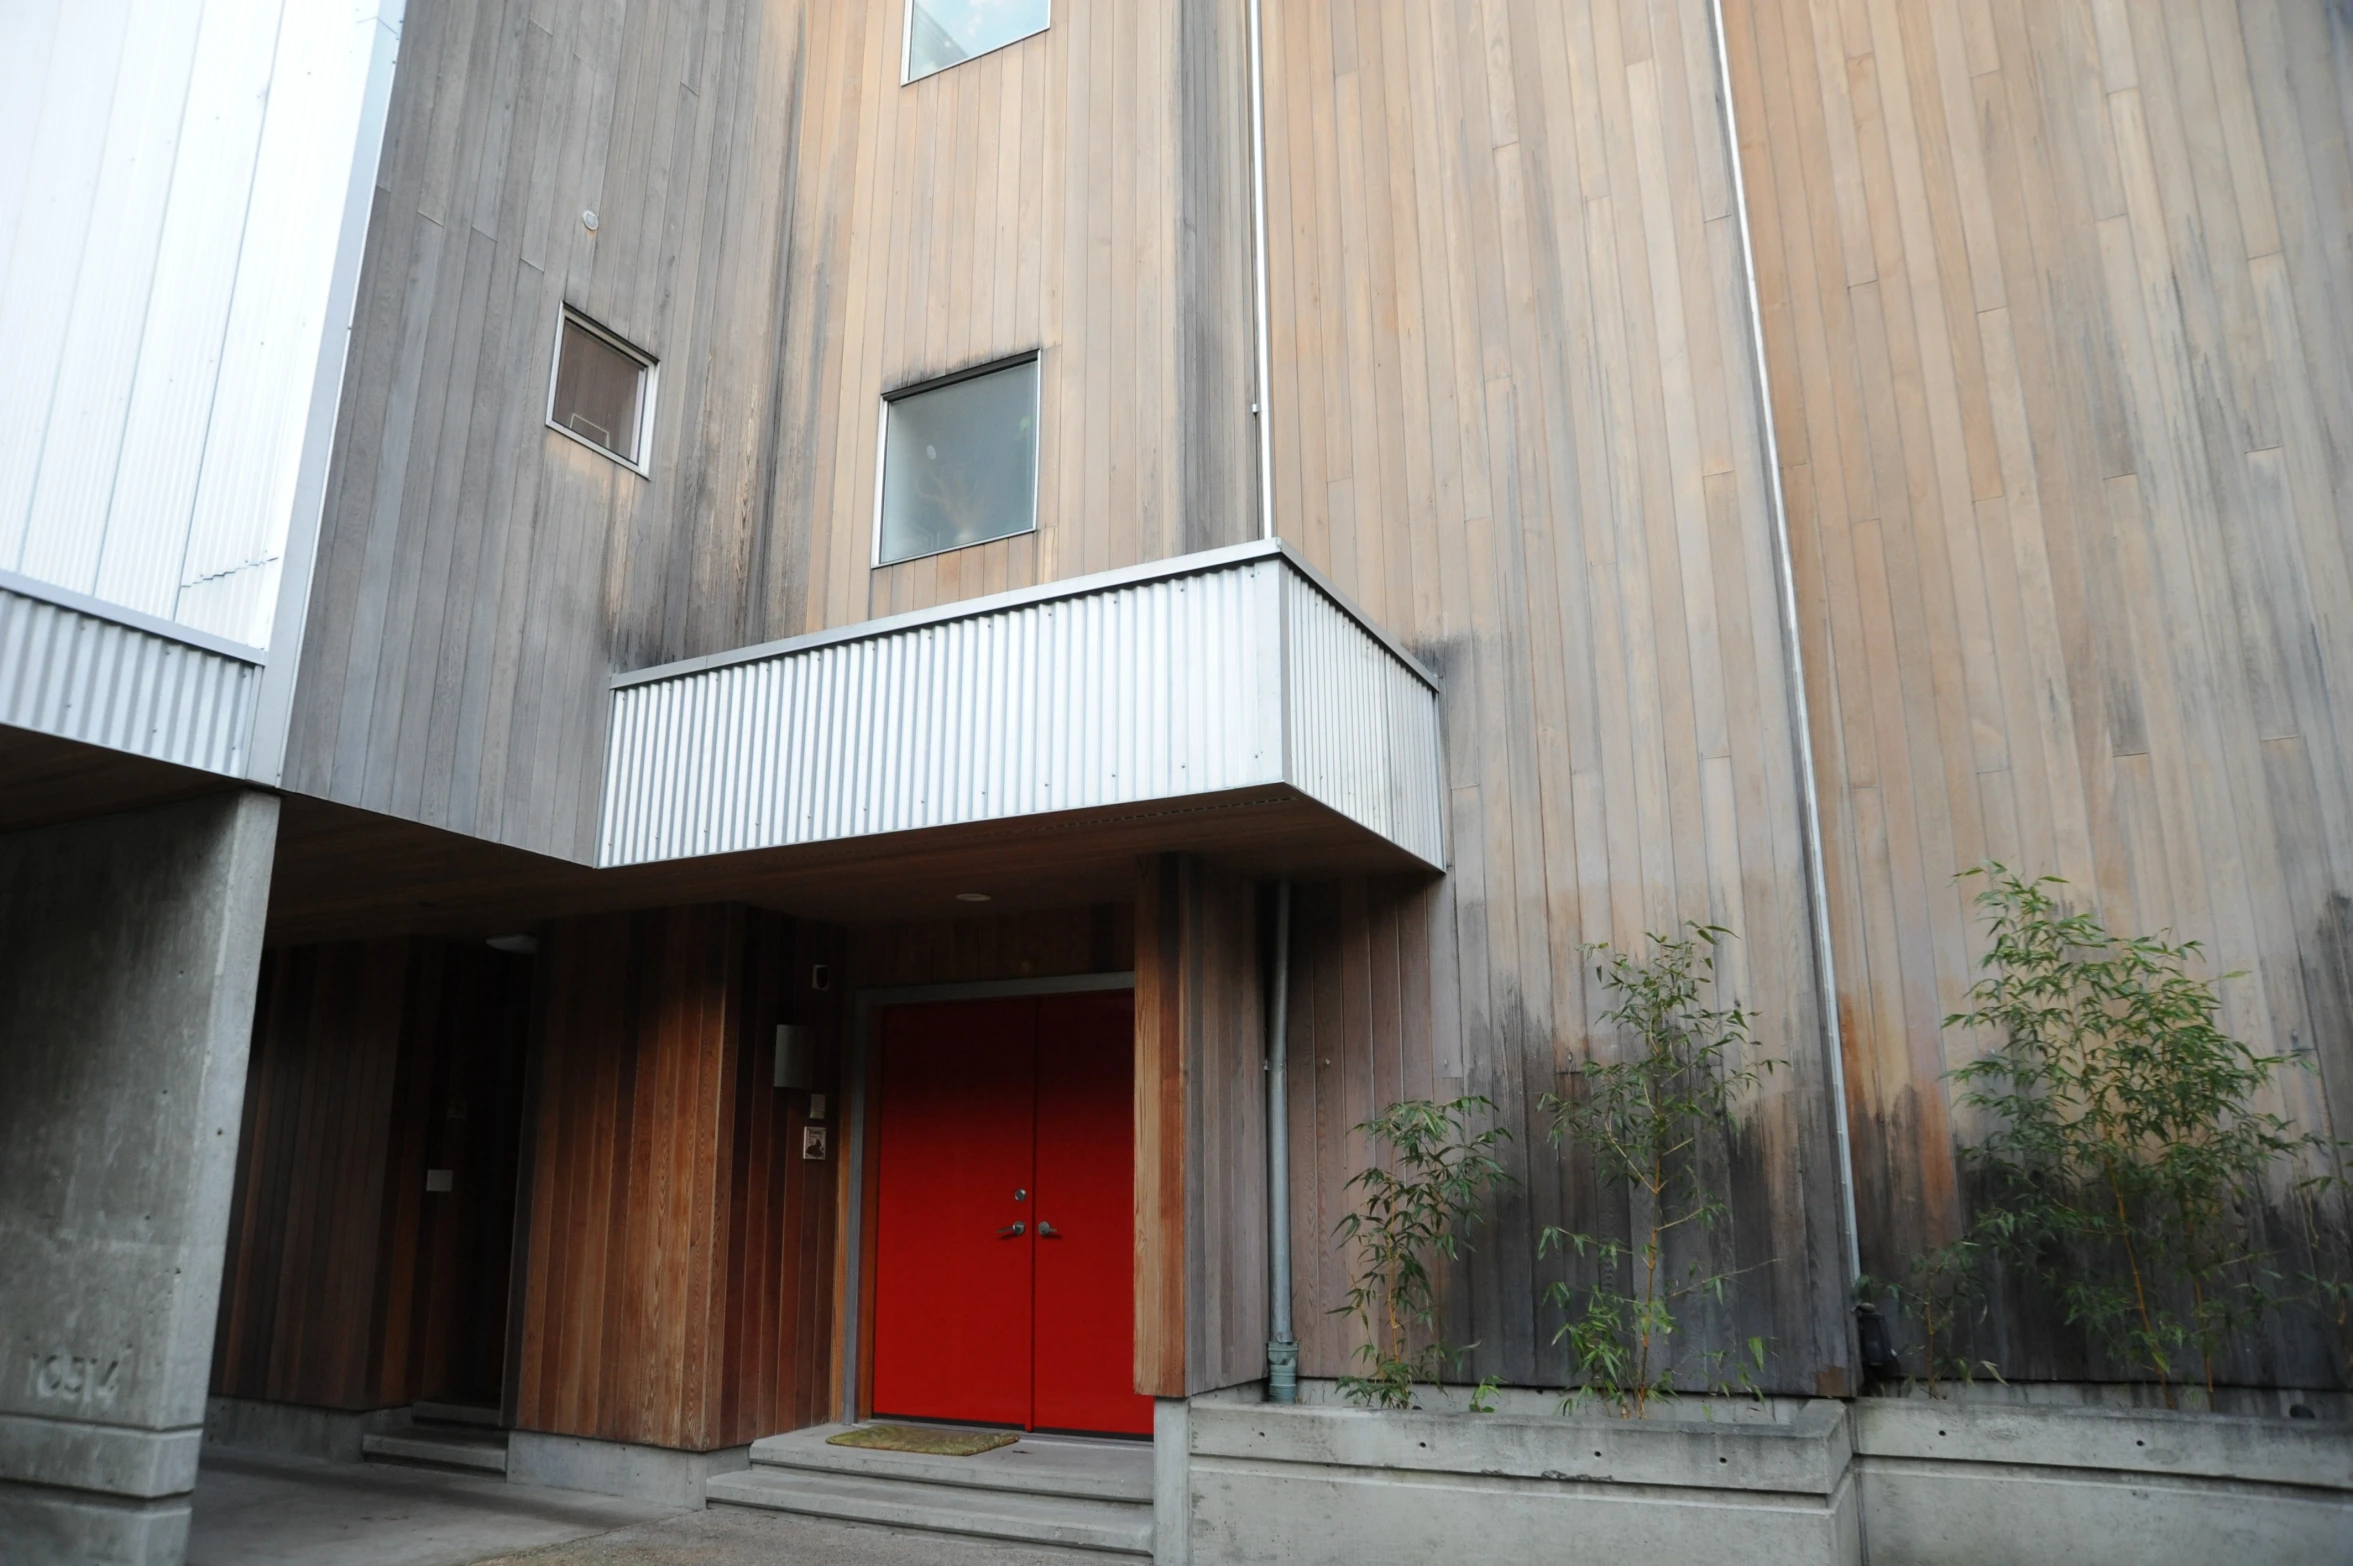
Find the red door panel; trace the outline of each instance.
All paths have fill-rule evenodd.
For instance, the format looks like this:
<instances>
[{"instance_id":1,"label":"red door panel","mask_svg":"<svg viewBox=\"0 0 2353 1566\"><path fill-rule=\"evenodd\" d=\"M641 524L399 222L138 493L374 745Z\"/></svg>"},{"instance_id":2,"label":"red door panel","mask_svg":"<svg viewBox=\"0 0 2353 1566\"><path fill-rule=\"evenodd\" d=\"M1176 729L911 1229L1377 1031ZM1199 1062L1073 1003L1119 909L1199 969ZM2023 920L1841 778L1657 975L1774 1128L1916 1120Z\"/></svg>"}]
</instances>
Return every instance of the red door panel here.
<instances>
[{"instance_id":1,"label":"red door panel","mask_svg":"<svg viewBox=\"0 0 2353 1566\"><path fill-rule=\"evenodd\" d=\"M1034 1186L1035 1001L895 1006L881 1011L874 1401L878 1413L1024 1425L1030 1423L1034 1201L1016 1201L1016 1192ZM1013 1239L999 1233L1018 1222L1025 1232Z\"/></svg>"},{"instance_id":2,"label":"red door panel","mask_svg":"<svg viewBox=\"0 0 2353 1566\"><path fill-rule=\"evenodd\" d=\"M1154 1404L1133 1391L1134 1253L1133 1164L1133 1006L1130 994L1053 997L1038 1004L1037 1077L1035 1380L1034 1427L1150 1434Z\"/></svg>"}]
</instances>

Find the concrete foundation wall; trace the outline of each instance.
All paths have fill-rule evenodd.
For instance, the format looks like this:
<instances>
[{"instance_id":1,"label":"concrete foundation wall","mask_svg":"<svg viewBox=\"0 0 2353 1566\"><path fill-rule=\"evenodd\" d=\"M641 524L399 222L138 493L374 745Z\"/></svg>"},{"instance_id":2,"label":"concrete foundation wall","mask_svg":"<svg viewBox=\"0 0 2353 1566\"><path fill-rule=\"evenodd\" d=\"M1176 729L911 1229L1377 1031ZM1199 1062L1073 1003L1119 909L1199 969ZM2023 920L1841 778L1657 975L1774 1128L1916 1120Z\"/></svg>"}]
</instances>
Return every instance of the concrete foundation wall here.
<instances>
[{"instance_id":1,"label":"concrete foundation wall","mask_svg":"<svg viewBox=\"0 0 2353 1566\"><path fill-rule=\"evenodd\" d=\"M507 1478L511 1482L591 1492L695 1509L704 1505L705 1481L716 1475L749 1468L749 1444L705 1452L690 1452L640 1444L517 1430L509 1433Z\"/></svg>"},{"instance_id":2,"label":"concrete foundation wall","mask_svg":"<svg viewBox=\"0 0 2353 1566\"><path fill-rule=\"evenodd\" d=\"M278 804L271 796L242 792L0 837L0 1174L0 1472L0 1533L8 1562L177 1562L198 1455Z\"/></svg>"},{"instance_id":3,"label":"concrete foundation wall","mask_svg":"<svg viewBox=\"0 0 2353 1566\"><path fill-rule=\"evenodd\" d=\"M361 1461L365 1435L386 1431L409 1418L407 1408L389 1408L358 1412L213 1395L209 1400L203 1436L205 1445L339 1461Z\"/></svg>"},{"instance_id":4,"label":"concrete foundation wall","mask_svg":"<svg viewBox=\"0 0 2353 1566\"><path fill-rule=\"evenodd\" d=\"M2353 1562L2353 1433L2342 1423L2088 1409L1971 1407L1904 1399L1866 1399L1852 1406L1868 1562L1873 1566L1976 1566L1996 1560L2022 1566L2142 1566L2173 1562Z\"/></svg>"},{"instance_id":5,"label":"concrete foundation wall","mask_svg":"<svg viewBox=\"0 0 2353 1566\"><path fill-rule=\"evenodd\" d=\"M1765 1566L1858 1566L1862 1551L1843 1409L1830 1401L1807 1405L1787 1422L1624 1421L1611 1418L1405 1413L1199 1402L1182 1419L1189 1453L1186 1514L1175 1534L1191 1566L1444 1561L1452 1558L1534 1566L1568 1558L1733 1559Z\"/></svg>"},{"instance_id":6,"label":"concrete foundation wall","mask_svg":"<svg viewBox=\"0 0 2353 1566\"><path fill-rule=\"evenodd\" d=\"M2343 1422L2086 1408L1970 1405L1917 1397L1795 1404L1675 1405L1651 1420L1446 1411L1391 1413L1222 1399L1164 1400L1156 1407L1156 1556L1163 1566L1382 1562L1714 1559L1813 1566L2167 1566L2171 1563L2353 1561L2353 1434Z\"/></svg>"}]
</instances>

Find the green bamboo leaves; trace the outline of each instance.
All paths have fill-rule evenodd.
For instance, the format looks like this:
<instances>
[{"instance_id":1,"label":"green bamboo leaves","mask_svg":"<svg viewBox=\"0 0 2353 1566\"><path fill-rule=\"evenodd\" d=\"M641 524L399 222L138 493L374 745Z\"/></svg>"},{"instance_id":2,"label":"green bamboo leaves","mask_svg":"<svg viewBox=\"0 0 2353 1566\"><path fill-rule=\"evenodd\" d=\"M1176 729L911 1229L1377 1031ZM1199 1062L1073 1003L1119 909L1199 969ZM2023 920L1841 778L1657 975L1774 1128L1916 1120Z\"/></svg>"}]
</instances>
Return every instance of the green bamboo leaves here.
<instances>
[{"instance_id":1,"label":"green bamboo leaves","mask_svg":"<svg viewBox=\"0 0 2353 1566\"><path fill-rule=\"evenodd\" d=\"M1590 1153L1600 1185L1626 1196L1635 1219L1630 1239L1546 1227L1539 1238L1539 1257L1566 1253L1594 1262L1593 1282L1554 1281L1545 1301L1568 1315L1553 1341L1568 1344L1575 1377L1563 1407L1599 1400L1627 1417L1644 1417L1654 1401L1698 1385L1714 1392L1749 1388L1764 1362L1765 1340L1753 1337L1738 1351L1685 1351L1678 1341L1689 1306L1722 1302L1737 1270L1710 1266L1706 1236L1730 1216L1717 1152L1734 1127L1736 1105L1777 1062L1755 1054L1751 1015L1737 1006L1712 1007L1717 948L1732 932L1693 921L1679 937L1652 936L1643 960L1598 944L1596 977L1617 1003L1599 1019L1620 1028L1632 1047L1620 1060L1583 1062L1568 1092L1543 1098L1555 1146L1574 1142Z\"/></svg>"},{"instance_id":2,"label":"green bamboo leaves","mask_svg":"<svg viewBox=\"0 0 2353 1566\"><path fill-rule=\"evenodd\" d=\"M1341 1392L1358 1405L1400 1409L1417 1407L1416 1384L1436 1384L1446 1363L1477 1345L1450 1346L1436 1339L1437 1294L1430 1266L1440 1257L1453 1261L1466 1246L1459 1232L1481 1220L1481 1201L1490 1189L1512 1181L1495 1154L1510 1132L1497 1126L1473 1132L1473 1116L1491 1116L1495 1106L1483 1096L1465 1096L1444 1104L1423 1100L1402 1101L1355 1128L1390 1149L1395 1168L1371 1164L1348 1182L1361 1196L1361 1206L1340 1219L1336 1235L1358 1251L1354 1286L1335 1313L1355 1316L1367 1332L1356 1353L1367 1373L1341 1378Z\"/></svg>"},{"instance_id":3,"label":"green bamboo leaves","mask_svg":"<svg viewBox=\"0 0 2353 1566\"><path fill-rule=\"evenodd\" d=\"M1987 883L1977 897L1992 942L1965 1008L1944 1025L1981 1031L1996 1040L1989 1053L1949 1074L1962 1089L1957 1101L1986 1115L1990 1129L1960 1154L1985 1176L1986 1196L1963 1241L2022 1268L2108 1356L2156 1377L2173 1407L2177 1383L2198 1376L2211 1404L2216 1356L2275 1299L2270 1255L2249 1241L2234 1209L2258 1199L2267 1173L2306 1154L2325 1155L2329 1144L2254 1102L2290 1056L2260 1054L2219 1028L2215 982L2190 976L2199 945L2112 934L2093 914L2063 912L2054 893L2058 878L2026 880L1993 863L1967 873Z\"/></svg>"}]
</instances>

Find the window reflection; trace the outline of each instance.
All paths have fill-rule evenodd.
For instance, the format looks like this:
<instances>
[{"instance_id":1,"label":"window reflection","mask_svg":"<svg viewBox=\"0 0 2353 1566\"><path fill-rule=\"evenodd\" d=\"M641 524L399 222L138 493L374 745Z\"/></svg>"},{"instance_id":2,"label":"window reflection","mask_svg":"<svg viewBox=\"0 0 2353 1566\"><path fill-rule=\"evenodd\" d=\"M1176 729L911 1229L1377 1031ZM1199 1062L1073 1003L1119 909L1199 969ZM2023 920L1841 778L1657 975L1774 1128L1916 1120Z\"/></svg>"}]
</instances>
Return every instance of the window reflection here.
<instances>
[{"instance_id":1,"label":"window reflection","mask_svg":"<svg viewBox=\"0 0 2353 1566\"><path fill-rule=\"evenodd\" d=\"M878 559L883 563L909 559L1031 530L1035 526L1038 362L1034 360L897 397L887 404Z\"/></svg>"},{"instance_id":2,"label":"window reflection","mask_svg":"<svg viewBox=\"0 0 2353 1566\"><path fill-rule=\"evenodd\" d=\"M905 81L912 82L1041 31L1049 25L1049 0L909 0L906 48Z\"/></svg>"}]
</instances>

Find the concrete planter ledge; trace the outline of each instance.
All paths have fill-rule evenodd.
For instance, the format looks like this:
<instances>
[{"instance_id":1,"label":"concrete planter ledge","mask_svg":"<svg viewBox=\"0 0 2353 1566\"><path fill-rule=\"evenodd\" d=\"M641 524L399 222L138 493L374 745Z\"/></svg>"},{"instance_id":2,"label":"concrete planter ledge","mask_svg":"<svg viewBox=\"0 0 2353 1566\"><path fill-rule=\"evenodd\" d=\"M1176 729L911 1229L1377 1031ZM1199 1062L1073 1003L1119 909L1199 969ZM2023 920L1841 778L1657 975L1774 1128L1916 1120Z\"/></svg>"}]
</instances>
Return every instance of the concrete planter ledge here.
<instances>
[{"instance_id":1,"label":"concrete planter ledge","mask_svg":"<svg viewBox=\"0 0 2353 1566\"><path fill-rule=\"evenodd\" d=\"M1959 1566L1993 1560L2072 1566L2141 1566L2162 1561L2353 1561L2353 1431L2339 1423L2132 1410L1956 1404L1921 1397L1858 1401L1851 1410L1868 1556L1874 1566Z\"/></svg>"},{"instance_id":2,"label":"concrete planter ledge","mask_svg":"<svg viewBox=\"0 0 2353 1566\"><path fill-rule=\"evenodd\" d=\"M1572 1542L1582 1559L1626 1550L1657 1559L1702 1552L1746 1562L1849 1566L1861 1560L1858 1509L1844 1406L1825 1400L1801 1405L1788 1420L1621 1419L1609 1416L1481 1415L1196 1402L1187 1412L1187 1546L1193 1563L1432 1561L1459 1555L1494 1563L1558 1562Z\"/></svg>"}]
</instances>

